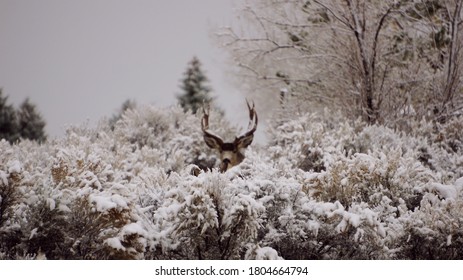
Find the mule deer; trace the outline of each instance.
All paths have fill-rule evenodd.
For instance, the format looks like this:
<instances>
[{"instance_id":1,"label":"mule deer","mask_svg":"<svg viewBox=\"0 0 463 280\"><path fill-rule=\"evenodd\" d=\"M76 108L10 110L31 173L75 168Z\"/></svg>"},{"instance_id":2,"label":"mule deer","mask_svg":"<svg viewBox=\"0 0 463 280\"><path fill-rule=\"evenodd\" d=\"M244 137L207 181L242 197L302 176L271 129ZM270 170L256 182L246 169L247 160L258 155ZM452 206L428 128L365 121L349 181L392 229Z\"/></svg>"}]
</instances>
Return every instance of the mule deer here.
<instances>
[{"instance_id":1,"label":"mule deer","mask_svg":"<svg viewBox=\"0 0 463 280\"><path fill-rule=\"evenodd\" d=\"M219 168L220 172L226 172L228 169L241 163L245 159L244 151L252 142L258 123L258 119L254 104L250 105L248 101L246 100L249 112L249 123L247 131L241 135L235 138L234 142L224 142L221 137L209 131L209 112L210 108L208 103L207 107L203 106L203 117L201 121L201 125L204 136L204 140L208 147L215 149L219 152L221 162Z\"/></svg>"}]
</instances>

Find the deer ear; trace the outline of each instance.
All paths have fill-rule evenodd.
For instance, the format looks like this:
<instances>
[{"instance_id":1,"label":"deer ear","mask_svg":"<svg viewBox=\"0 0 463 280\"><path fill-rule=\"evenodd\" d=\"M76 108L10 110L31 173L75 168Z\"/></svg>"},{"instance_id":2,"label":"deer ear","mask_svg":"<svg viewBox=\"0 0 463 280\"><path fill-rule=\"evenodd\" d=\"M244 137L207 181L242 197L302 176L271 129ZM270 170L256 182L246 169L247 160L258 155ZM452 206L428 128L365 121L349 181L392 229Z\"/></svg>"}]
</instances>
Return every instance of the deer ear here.
<instances>
[{"instance_id":1,"label":"deer ear","mask_svg":"<svg viewBox=\"0 0 463 280\"><path fill-rule=\"evenodd\" d=\"M252 143L253 139L253 134L238 138L235 139L235 145L236 145L238 149L245 148L246 148Z\"/></svg>"},{"instance_id":2,"label":"deer ear","mask_svg":"<svg viewBox=\"0 0 463 280\"><path fill-rule=\"evenodd\" d=\"M217 149L220 150L222 145L223 145L223 142L220 138L211 136L212 135L206 135L205 133L204 138L204 140L207 146L213 149Z\"/></svg>"}]
</instances>

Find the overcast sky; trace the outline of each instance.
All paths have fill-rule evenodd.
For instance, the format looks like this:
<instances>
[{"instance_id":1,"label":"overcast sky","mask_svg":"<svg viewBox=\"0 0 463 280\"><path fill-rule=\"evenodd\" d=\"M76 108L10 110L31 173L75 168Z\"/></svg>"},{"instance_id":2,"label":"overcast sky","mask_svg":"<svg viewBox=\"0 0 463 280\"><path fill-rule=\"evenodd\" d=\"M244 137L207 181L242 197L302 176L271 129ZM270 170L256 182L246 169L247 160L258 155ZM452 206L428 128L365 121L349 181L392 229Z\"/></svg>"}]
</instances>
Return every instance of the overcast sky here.
<instances>
[{"instance_id":1,"label":"overcast sky","mask_svg":"<svg viewBox=\"0 0 463 280\"><path fill-rule=\"evenodd\" d=\"M219 105L227 111L227 116L233 116L235 110L242 111L243 100L227 82L224 63L225 54L209 36L217 27L231 25L234 11L233 0L39 0L0 0L0 86L11 102L17 106L27 97L36 104L47 123L47 133L53 137L63 135L65 126L71 124L79 124L89 120L91 125L104 116L112 116L126 99L133 99L139 104L154 104L166 106L176 103L176 94L180 93L179 84L188 62L195 56L199 58L214 90L213 95L217 96Z\"/></svg>"}]
</instances>

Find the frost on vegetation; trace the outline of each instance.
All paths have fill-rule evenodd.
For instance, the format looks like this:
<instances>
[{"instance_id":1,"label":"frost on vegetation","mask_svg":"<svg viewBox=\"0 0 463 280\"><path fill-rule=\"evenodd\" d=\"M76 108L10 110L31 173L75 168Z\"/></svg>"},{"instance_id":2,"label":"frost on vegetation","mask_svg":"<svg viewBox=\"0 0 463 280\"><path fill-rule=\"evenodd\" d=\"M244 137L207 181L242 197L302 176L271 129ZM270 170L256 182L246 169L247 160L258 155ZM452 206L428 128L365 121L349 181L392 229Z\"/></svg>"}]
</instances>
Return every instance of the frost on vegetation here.
<instances>
[{"instance_id":1,"label":"frost on vegetation","mask_svg":"<svg viewBox=\"0 0 463 280\"><path fill-rule=\"evenodd\" d=\"M319 115L313 114L301 115L289 121L277 122L269 131L270 142L264 147L254 144L247 150L245 160L225 173L219 173L215 167L217 156L204 144L200 127L200 116L185 114L181 108L159 108L149 106L135 110L128 110L115 125L100 123L97 129L71 127L63 138L46 143L22 142L14 145L0 141L0 254L2 258L13 259L39 255L51 259L395 259L457 259L463 257L463 199L463 156L456 123L449 124L437 132L434 126L419 122L406 134L379 126L368 126L360 121L348 122L336 118L336 114ZM233 135L235 131L218 116L210 124L220 135ZM190 175L194 165L205 169L196 176Z\"/></svg>"}]
</instances>

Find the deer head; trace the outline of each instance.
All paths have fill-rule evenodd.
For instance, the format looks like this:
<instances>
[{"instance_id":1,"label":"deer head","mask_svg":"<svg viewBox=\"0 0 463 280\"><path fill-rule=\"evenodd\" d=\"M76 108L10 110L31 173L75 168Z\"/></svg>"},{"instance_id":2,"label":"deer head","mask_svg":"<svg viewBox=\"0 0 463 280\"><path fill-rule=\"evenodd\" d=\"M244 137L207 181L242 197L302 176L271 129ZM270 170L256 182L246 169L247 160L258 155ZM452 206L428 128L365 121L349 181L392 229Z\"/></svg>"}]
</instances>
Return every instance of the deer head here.
<instances>
[{"instance_id":1,"label":"deer head","mask_svg":"<svg viewBox=\"0 0 463 280\"><path fill-rule=\"evenodd\" d=\"M253 142L254 133L257 129L258 119L253 102L252 107L246 99L249 112L249 123L247 131L241 135L235 138L234 142L224 142L222 138L208 130L209 128L209 112L210 108L208 104L207 107L203 106L203 112L204 114L201 123L202 130L204 135L204 139L207 146L218 151L220 155L221 164L219 168L222 173L228 170L228 169L241 163L245 159L244 150Z\"/></svg>"}]
</instances>

